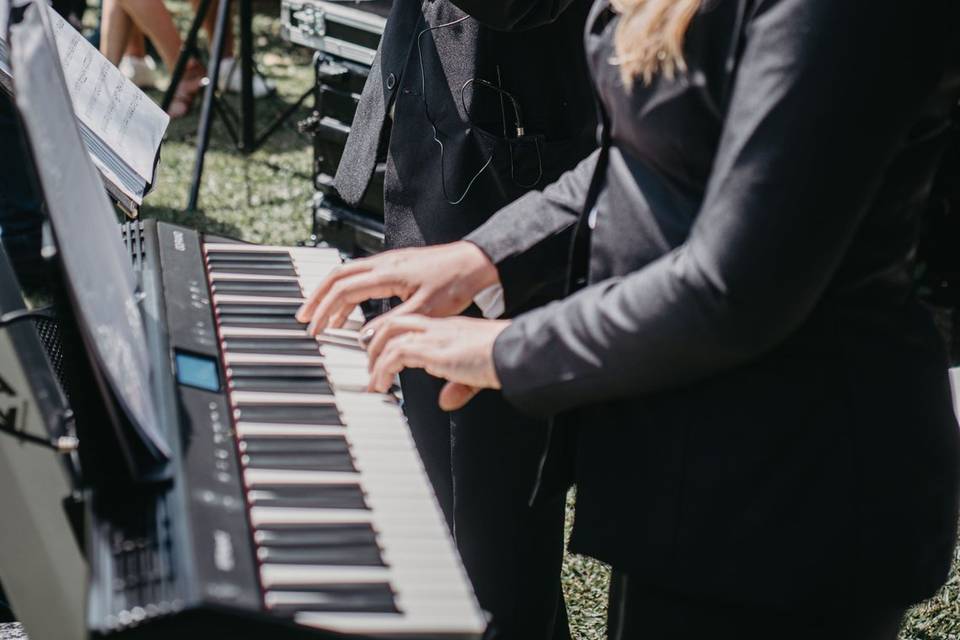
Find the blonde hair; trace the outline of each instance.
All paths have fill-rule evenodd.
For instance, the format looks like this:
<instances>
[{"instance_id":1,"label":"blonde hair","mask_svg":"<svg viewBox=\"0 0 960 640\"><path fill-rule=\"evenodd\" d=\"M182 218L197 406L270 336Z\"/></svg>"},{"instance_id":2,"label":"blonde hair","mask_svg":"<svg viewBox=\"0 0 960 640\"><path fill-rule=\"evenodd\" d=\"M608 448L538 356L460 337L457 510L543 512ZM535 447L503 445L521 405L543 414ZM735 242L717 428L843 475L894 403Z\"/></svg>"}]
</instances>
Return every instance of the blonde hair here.
<instances>
[{"instance_id":1,"label":"blonde hair","mask_svg":"<svg viewBox=\"0 0 960 640\"><path fill-rule=\"evenodd\" d=\"M626 86L630 87L636 78L642 78L644 84L649 84L658 72L671 79L679 72L686 72L686 66L683 55L683 42L690 24L701 5L701 0L611 0L612 6L621 16L615 35L616 58L612 61L620 67L621 77Z\"/></svg>"}]
</instances>

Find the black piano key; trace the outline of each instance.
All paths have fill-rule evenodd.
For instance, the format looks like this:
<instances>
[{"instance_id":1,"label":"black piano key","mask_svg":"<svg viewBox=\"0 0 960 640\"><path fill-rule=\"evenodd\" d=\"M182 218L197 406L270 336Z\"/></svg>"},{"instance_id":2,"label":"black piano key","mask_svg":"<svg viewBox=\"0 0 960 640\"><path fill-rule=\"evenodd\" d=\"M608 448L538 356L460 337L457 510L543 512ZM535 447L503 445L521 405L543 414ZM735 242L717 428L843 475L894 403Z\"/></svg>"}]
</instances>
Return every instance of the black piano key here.
<instances>
[{"instance_id":1,"label":"black piano key","mask_svg":"<svg viewBox=\"0 0 960 640\"><path fill-rule=\"evenodd\" d=\"M308 338L283 338L279 339L265 338L228 338L223 341L225 352L244 353L280 354L319 355L319 346L316 340Z\"/></svg>"},{"instance_id":2,"label":"black piano key","mask_svg":"<svg viewBox=\"0 0 960 640\"><path fill-rule=\"evenodd\" d=\"M342 426L342 422L335 406L329 405L242 405L233 412L236 419L251 422L260 422L286 424L297 424Z\"/></svg>"},{"instance_id":3,"label":"black piano key","mask_svg":"<svg viewBox=\"0 0 960 640\"><path fill-rule=\"evenodd\" d=\"M275 264L267 263L253 263L232 261L230 262L220 262L210 265L210 272L215 274L218 273L225 273L247 275L263 275L286 276L297 277L296 269L291 265L279 263Z\"/></svg>"},{"instance_id":4,"label":"black piano key","mask_svg":"<svg viewBox=\"0 0 960 640\"><path fill-rule=\"evenodd\" d=\"M258 558L262 563L281 564L314 565L351 566L386 566L379 548L374 546L338 546L336 547L322 547L297 549L291 548L277 548L261 547L258 551Z\"/></svg>"},{"instance_id":5,"label":"black piano key","mask_svg":"<svg viewBox=\"0 0 960 640\"><path fill-rule=\"evenodd\" d=\"M305 470L339 472L355 472L356 468L351 455L347 452L308 452L294 453L285 452L281 453L248 453L243 455L241 459L246 468L284 470Z\"/></svg>"},{"instance_id":6,"label":"black piano key","mask_svg":"<svg viewBox=\"0 0 960 640\"><path fill-rule=\"evenodd\" d=\"M292 315L288 317L279 316L273 317L267 317L254 315L225 313L219 316L217 321L220 326L229 327L237 327L267 329L298 329L306 327L306 323L301 323Z\"/></svg>"},{"instance_id":7,"label":"black piano key","mask_svg":"<svg viewBox=\"0 0 960 640\"><path fill-rule=\"evenodd\" d=\"M294 298L303 298L303 292L298 282L267 281L227 280L214 282L212 288L215 293L234 295L263 296Z\"/></svg>"},{"instance_id":8,"label":"black piano key","mask_svg":"<svg viewBox=\"0 0 960 640\"><path fill-rule=\"evenodd\" d=\"M235 379L243 378L262 379L283 379L312 380L327 380L326 372L322 366L308 365L267 365L254 364L250 365L235 365L228 368L228 376Z\"/></svg>"},{"instance_id":9,"label":"black piano key","mask_svg":"<svg viewBox=\"0 0 960 640\"><path fill-rule=\"evenodd\" d=\"M315 436L311 437L282 438L272 437L249 437L240 442L239 446L241 453L256 454L338 453L344 453L349 454L350 448L345 438L341 436Z\"/></svg>"},{"instance_id":10,"label":"black piano key","mask_svg":"<svg viewBox=\"0 0 960 640\"><path fill-rule=\"evenodd\" d=\"M377 535L372 525L366 522L338 522L326 524L303 524L271 525L256 529L252 538L260 545L272 547L311 547L336 545L351 546L377 546Z\"/></svg>"},{"instance_id":11,"label":"black piano key","mask_svg":"<svg viewBox=\"0 0 960 640\"><path fill-rule=\"evenodd\" d=\"M241 303L229 302L216 304L217 311L221 315L234 315L269 316L271 320L275 316L287 317L288 316L293 317L301 305L299 302L292 301L289 303L281 303L277 302L265 303Z\"/></svg>"},{"instance_id":12,"label":"black piano key","mask_svg":"<svg viewBox=\"0 0 960 640\"><path fill-rule=\"evenodd\" d=\"M235 378L230 381L230 388L237 391L281 392L290 391L301 393L321 394L328 395L333 394L333 389L325 379L291 378Z\"/></svg>"},{"instance_id":13,"label":"black piano key","mask_svg":"<svg viewBox=\"0 0 960 640\"><path fill-rule=\"evenodd\" d=\"M308 589L286 590L271 589L270 593L285 594L295 597L296 603L271 603L270 610L279 615L293 615L299 612L338 612L361 613L398 613L393 592L388 583L370 583L368 584L327 584Z\"/></svg>"},{"instance_id":14,"label":"black piano key","mask_svg":"<svg viewBox=\"0 0 960 640\"><path fill-rule=\"evenodd\" d=\"M216 251L210 251L206 253L208 262L212 263L225 262L245 262L268 263L285 262L283 263L292 264L292 259L288 252L238 252Z\"/></svg>"},{"instance_id":15,"label":"black piano key","mask_svg":"<svg viewBox=\"0 0 960 640\"><path fill-rule=\"evenodd\" d=\"M265 486L259 486L248 492L248 499L253 506L311 508L324 508L370 510L365 500L364 493L360 486L356 484L328 484L326 485L294 486L285 485Z\"/></svg>"}]
</instances>

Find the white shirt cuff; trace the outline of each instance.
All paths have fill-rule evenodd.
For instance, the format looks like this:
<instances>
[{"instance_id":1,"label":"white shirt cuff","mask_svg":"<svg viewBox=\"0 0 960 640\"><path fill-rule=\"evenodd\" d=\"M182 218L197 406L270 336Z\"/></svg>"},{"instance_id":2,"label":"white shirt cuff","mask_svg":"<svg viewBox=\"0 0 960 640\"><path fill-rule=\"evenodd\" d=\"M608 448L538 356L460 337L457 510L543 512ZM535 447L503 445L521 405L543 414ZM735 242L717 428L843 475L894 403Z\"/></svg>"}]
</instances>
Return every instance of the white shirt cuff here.
<instances>
[{"instance_id":1,"label":"white shirt cuff","mask_svg":"<svg viewBox=\"0 0 960 640\"><path fill-rule=\"evenodd\" d=\"M494 284L478 293L474 298L474 302L480 309L484 317L488 319L496 319L503 315L505 310L504 293L502 285L498 284Z\"/></svg>"}]
</instances>

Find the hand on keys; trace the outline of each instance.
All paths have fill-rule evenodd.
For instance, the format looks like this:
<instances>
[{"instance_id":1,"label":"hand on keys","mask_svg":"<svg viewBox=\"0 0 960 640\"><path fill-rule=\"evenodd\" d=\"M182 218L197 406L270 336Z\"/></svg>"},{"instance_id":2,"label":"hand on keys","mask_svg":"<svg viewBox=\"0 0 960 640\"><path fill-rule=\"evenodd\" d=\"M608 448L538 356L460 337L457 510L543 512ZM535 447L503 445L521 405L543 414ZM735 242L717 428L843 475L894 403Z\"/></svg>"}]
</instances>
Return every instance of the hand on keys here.
<instances>
[{"instance_id":1,"label":"hand on keys","mask_svg":"<svg viewBox=\"0 0 960 640\"><path fill-rule=\"evenodd\" d=\"M371 299L398 297L405 301L373 322L374 329L390 318L414 313L435 317L455 315L468 307L477 293L498 282L498 274L494 265L479 248L468 242L461 241L439 246L389 251L371 257L350 262L338 267L321 282L297 314L298 320L309 323L309 331L313 336L328 328L341 328L356 305Z\"/></svg>"}]
</instances>

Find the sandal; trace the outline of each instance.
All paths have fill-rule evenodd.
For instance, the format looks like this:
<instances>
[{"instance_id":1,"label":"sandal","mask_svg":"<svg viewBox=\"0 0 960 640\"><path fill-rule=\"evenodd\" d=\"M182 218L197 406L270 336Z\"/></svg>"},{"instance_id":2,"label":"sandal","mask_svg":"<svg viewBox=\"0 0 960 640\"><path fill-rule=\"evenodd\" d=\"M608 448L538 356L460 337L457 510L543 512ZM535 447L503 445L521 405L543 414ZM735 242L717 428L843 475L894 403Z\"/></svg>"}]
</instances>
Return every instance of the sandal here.
<instances>
[{"instance_id":1,"label":"sandal","mask_svg":"<svg viewBox=\"0 0 960 640\"><path fill-rule=\"evenodd\" d=\"M183 117L189 113L195 98L206 82L206 70L198 61L191 59L188 64L169 106L167 112L171 119Z\"/></svg>"}]
</instances>

